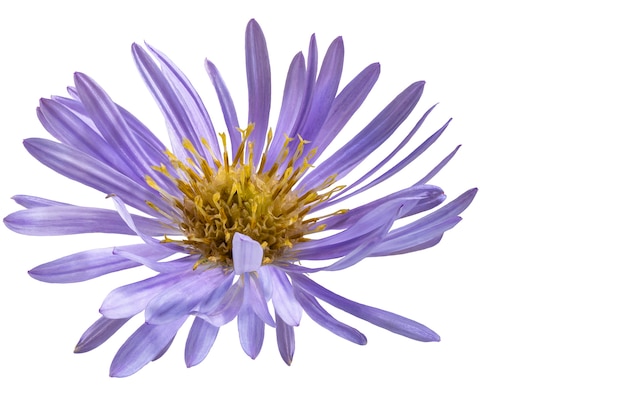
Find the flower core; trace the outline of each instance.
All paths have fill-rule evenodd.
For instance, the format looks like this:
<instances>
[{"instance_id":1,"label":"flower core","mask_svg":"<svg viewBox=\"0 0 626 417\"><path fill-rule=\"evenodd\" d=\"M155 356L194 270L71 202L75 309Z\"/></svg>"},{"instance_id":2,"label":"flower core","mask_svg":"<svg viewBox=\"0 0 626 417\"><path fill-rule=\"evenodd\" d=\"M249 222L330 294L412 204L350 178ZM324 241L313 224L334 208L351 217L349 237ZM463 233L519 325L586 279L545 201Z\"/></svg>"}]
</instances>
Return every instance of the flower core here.
<instances>
[{"instance_id":1,"label":"flower core","mask_svg":"<svg viewBox=\"0 0 626 417\"><path fill-rule=\"evenodd\" d=\"M172 242L186 246L193 253L201 254L196 266L206 263L232 268L233 264L232 257L232 239L236 232L246 235L260 244L264 252L263 264L268 264L281 256L285 248L289 248L298 242L306 240L305 235L323 230L324 224L316 224L320 217L303 219L313 207L326 200L336 191L344 187L338 187L325 191L335 181L332 176L318 188L297 192L293 188L309 166L307 161L312 153L298 162L303 153L305 142L301 137L294 153L288 146L294 139L286 137L280 157L265 171L267 153L263 152L258 168L254 163L252 143L247 141L254 126L250 125L245 129L240 129L242 140L231 162L228 153L226 135L220 134L224 151L222 160L217 159L204 139L203 144L212 156L212 165L203 157L188 139L183 140L183 145L189 156L184 162L167 150L173 173L164 166L152 167L172 181L181 193L177 196L171 195L147 175L148 184L159 191L174 209L175 215L165 214L153 204L148 204L171 219L185 237L181 241L166 237L162 242ZM270 129L267 142L268 146L273 136Z\"/></svg>"}]
</instances>

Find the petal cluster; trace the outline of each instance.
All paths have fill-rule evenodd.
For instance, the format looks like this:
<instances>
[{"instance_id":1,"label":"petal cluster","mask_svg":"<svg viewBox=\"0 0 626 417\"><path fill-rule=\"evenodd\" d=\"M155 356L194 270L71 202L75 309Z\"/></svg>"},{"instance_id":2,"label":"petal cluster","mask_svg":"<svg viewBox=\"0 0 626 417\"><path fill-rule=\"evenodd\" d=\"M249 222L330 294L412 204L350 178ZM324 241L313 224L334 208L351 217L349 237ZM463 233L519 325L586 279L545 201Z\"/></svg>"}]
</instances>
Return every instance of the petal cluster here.
<instances>
[{"instance_id":1,"label":"petal cluster","mask_svg":"<svg viewBox=\"0 0 626 417\"><path fill-rule=\"evenodd\" d=\"M311 37L307 58L298 52L288 68L279 115L274 125L269 120L272 88L269 56L264 36L257 22L252 19L245 30L245 49L248 92L248 116L242 119L216 66L207 60L205 65L221 107L225 134L218 134L200 96L183 73L163 54L151 46L132 45L132 53L139 70L164 117L170 136L169 148L128 111L116 103L92 78L77 72L68 96L42 99L36 113L43 126L56 140L29 138L23 143L30 154L44 165L107 196L111 209L84 207L34 196L18 195L13 199L24 208L3 219L7 227L19 233L31 235L61 235L99 232L137 236L137 244L81 251L33 268L28 274L41 281L55 283L80 282L141 265L153 271L151 277L114 289L102 302L99 319L81 336L75 352L91 351L113 336L130 318L143 313L146 321L123 344L111 363L110 375L119 377L131 375L166 352L184 322L192 320L184 352L187 366L199 364L209 352L222 326L236 319L241 347L253 359L261 352L267 326L275 328L278 350L285 363L291 364L295 349L295 331L304 313L324 328L356 344L366 344L366 337L356 329L334 318L325 308L326 304L400 335L420 341L438 341L440 336L420 323L383 310L351 301L319 285L311 277L315 272L345 270L365 258L408 253L432 247L462 219L458 216L471 204L477 189L469 190L443 206L444 191L429 182L452 159L458 147L420 179L408 186L351 208L352 198L385 188L380 185L406 168L441 136L449 122L417 145L414 138L433 108L428 109L389 153L380 149L413 112L424 90L424 82L415 82L402 91L365 126L333 153L324 152L365 100L379 77L379 64L369 65L340 89L344 52L343 39L334 39L323 58L319 58L315 36ZM216 181L212 174L236 168L248 173L245 181L267 181L269 193L301 206L293 223L298 233L267 257L267 235L255 238L234 224L217 244L228 257L228 263L202 252L186 230L185 204L194 204L202 212L205 198L226 198L218 192L208 197L189 194L188 181ZM372 168L352 183L342 185L342 180L367 159ZM235 213L249 213L251 203L246 200ZM230 196L244 194L240 185L234 186ZM281 216L275 213L262 213L258 216Z\"/></svg>"}]
</instances>

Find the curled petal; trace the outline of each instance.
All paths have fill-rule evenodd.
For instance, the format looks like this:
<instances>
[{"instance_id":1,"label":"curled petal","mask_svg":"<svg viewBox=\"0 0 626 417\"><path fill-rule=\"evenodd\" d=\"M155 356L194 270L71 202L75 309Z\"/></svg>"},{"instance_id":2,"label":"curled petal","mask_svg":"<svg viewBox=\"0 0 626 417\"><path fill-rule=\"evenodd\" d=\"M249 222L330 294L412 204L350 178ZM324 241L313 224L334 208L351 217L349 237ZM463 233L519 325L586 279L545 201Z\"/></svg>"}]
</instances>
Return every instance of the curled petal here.
<instances>
[{"instance_id":1,"label":"curled petal","mask_svg":"<svg viewBox=\"0 0 626 417\"><path fill-rule=\"evenodd\" d=\"M245 273L258 271L261 266L263 258L263 250L260 244L247 236L237 232L234 236L232 242L232 256L235 274L239 275Z\"/></svg>"}]
</instances>

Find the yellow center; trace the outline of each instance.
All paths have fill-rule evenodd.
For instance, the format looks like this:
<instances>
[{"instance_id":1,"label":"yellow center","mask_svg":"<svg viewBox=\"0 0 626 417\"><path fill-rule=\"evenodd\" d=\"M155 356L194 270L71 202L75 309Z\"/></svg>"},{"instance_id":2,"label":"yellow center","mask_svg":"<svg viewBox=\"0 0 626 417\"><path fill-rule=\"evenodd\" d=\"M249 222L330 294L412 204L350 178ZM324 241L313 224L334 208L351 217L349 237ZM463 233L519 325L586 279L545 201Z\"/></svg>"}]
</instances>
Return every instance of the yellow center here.
<instances>
[{"instance_id":1,"label":"yellow center","mask_svg":"<svg viewBox=\"0 0 626 417\"><path fill-rule=\"evenodd\" d=\"M175 173L170 173L165 166L152 167L172 181L181 192L180 196L171 196L150 177L146 177L148 184L159 191L175 210L175 215L165 213L151 203L147 203L175 223L184 236L180 241L166 237L163 242L173 242L185 246L189 251L201 255L196 265L204 263L232 267L232 238L236 232L244 234L258 242L264 250L264 264L271 263L296 243L306 240L305 235L322 230L325 225L316 223L320 218L304 219L311 209L343 187L338 187L325 191L334 181L334 177L330 177L319 187L300 193L294 192L294 186L310 166L307 161L312 155L311 151L298 166L294 166L302 154L306 142L301 137L295 152L291 156L287 145L294 139L285 138L281 155L269 170L264 170L266 155L264 151L258 168L254 166L252 144L247 142L254 125L250 124L245 130L241 130L242 142L231 163L228 156L226 135L220 134L224 150L222 162L216 158L204 139L203 144L211 154L214 168L198 152L189 140L184 140L183 145L190 155L185 162L180 161L175 155L168 151L168 157ZM271 130L268 135L267 147L272 140Z\"/></svg>"}]
</instances>

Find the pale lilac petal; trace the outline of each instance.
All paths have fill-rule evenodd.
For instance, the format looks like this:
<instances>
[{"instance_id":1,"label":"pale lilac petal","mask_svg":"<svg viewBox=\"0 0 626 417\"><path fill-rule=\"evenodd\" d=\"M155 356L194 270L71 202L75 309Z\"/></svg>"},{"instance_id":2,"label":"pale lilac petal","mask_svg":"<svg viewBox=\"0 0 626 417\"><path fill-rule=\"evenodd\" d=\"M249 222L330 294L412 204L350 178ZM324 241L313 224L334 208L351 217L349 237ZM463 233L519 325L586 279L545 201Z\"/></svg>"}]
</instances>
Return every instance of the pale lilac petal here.
<instances>
[{"instance_id":1,"label":"pale lilac petal","mask_svg":"<svg viewBox=\"0 0 626 417\"><path fill-rule=\"evenodd\" d=\"M248 272L257 272L261 266L263 259L263 249L259 243L247 236L237 232L234 235L232 239L232 257L235 274L239 275Z\"/></svg>"},{"instance_id":2,"label":"pale lilac petal","mask_svg":"<svg viewBox=\"0 0 626 417\"><path fill-rule=\"evenodd\" d=\"M189 273L181 280L170 286L162 292L150 300L145 309L146 323L155 324L164 324L178 319L183 316L187 315L199 305L203 299L207 297L213 291L222 284L226 276L220 268L215 268L201 272Z\"/></svg>"},{"instance_id":3,"label":"pale lilac petal","mask_svg":"<svg viewBox=\"0 0 626 417\"><path fill-rule=\"evenodd\" d=\"M303 275L294 274L292 277L295 285L313 296L318 298L336 307L373 324L412 339L425 342L440 340L439 336L434 332L422 324L390 312L360 304L335 294Z\"/></svg>"},{"instance_id":4,"label":"pale lilac petal","mask_svg":"<svg viewBox=\"0 0 626 417\"><path fill-rule=\"evenodd\" d=\"M115 377L125 377L134 374L150 362L158 358L169 345L186 318L162 325L157 325L143 324L121 347L118 351L113 360L110 369L110 376Z\"/></svg>"},{"instance_id":5,"label":"pale lilac petal","mask_svg":"<svg viewBox=\"0 0 626 417\"><path fill-rule=\"evenodd\" d=\"M89 233L136 234L124 222L116 212L112 210L65 205L59 206L37 207L12 213L4 219L6 226L17 233L36 236L52 236ZM147 235L162 235L169 233L172 229L164 227L162 223L154 219L133 215L132 218L138 230Z\"/></svg>"},{"instance_id":6,"label":"pale lilac petal","mask_svg":"<svg viewBox=\"0 0 626 417\"><path fill-rule=\"evenodd\" d=\"M431 180L441 169L447 165L447 164L454 156L459 149L461 145L459 145L448 155L434 168L423 178L415 184L424 184Z\"/></svg>"},{"instance_id":7,"label":"pale lilac petal","mask_svg":"<svg viewBox=\"0 0 626 417\"><path fill-rule=\"evenodd\" d=\"M241 307L237 319L240 343L245 353L253 359L257 357L262 347L264 336L265 323L259 318L250 305L244 303Z\"/></svg>"},{"instance_id":8,"label":"pale lilac petal","mask_svg":"<svg viewBox=\"0 0 626 417\"><path fill-rule=\"evenodd\" d=\"M232 285L212 310L197 314L215 326L221 326L233 320L237 315L242 307L244 295L244 284L242 279L240 278Z\"/></svg>"},{"instance_id":9,"label":"pale lilac petal","mask_svg":"<svg viewBox=\"0 0 626 417\"><path fill-rule=\"evenodd\" d=\"M16 202L16 203L28 209L33 208L39 207L58 206L71 206L71 204L56 201L34 196L24 195L16 195L11 198Z\"/></svg>"},{"instance_id":10,"label":"pale lilac petal","mask_svg":"<svg viewBox=\"0 0 626 417\"><path fill-rule=\"evenodd\" d=\"M85 331L81 337L74 350L74 353L84 353L92 350L98 347L107 340L121 328L130 318L116 319L109 319L102 316Z\"/></svg>"},{"instance_id":11,"label":"pale lilac petal","mask_svg":"<svg viewBox=\"0 0 626 417\"><path fill-rule=\"evenodd\" d=\"M187 367L191 367L197 365L205 359L214 343L218 334L219 328L196 316L189 332L185 347L185 362Z\"/></svg>"},{"instance_id":12,"label":"pale lilac petal","mask_svg":"<svg viewBox=\"0 0 626 417\"><path fill-rule=\"evenodd\" d=\"M163 273L169 273L191 269L199 259L199 255L186 255L181 258L159 262L162 259L172 255L172 250L164 245L160 246L152 244L144 244L143 246L150 248L160 255L160 258L146 256L133 248L123 247L115 247L112 252L115 256L131 261L136 264L145 266L156 272Z\"/></svg>"},{"instance_id":13,"label":"pale lilac petal","mask_svg":"<svg viewBox=\"0 0 626 417\"><path fill-rule=\"evenodd\" d=\"M282 358L287 365L291 365L293 358L295 350L295 335L293 326L286 324L277 313L276 316L276 329L277 341L279 352Z\"/></svg>"},{"instance_id":14,"label":"pale lilac petal","mask_svg":"<svg viewBox=\"0 0 626 417\"><path fill-rule=\"evenodd\" d=\"M263 268L259 271L261 276L266 276L273 281L273 288L272 301L276 311L282 318L285 323L291 326L297 326L300 322L302 314L302 308L295 297L293 289L285 273L279 269L268 266Z\"/></svg>"},{"instance_id":15,"label":"pale lilac petal","mask_svg":"<svg viewBox=\"0 0 626 417\"><path fill-rule=\"evenodd\" d=\"M275 322L270 313L264 295L259 279L246 272L244 280L244 304L249 305L257 316L265 323L275 328Z\"/></svg>"},{"instance_id":16,"label":"pale lilac petal","mask_svg":"<svg viewBox=\"0 0 626 417\"><path fill-rule=\"evenodd\" d=\"M69 283L85 281L113 272L140 266L141 264L113 254L113 248L108 248L96 249L79 252L38 266L29 271L29 275L34 278L41 281L53 283ZM160 251L150 245L142 244L125 246L120 247L140 254L144 257L156 261L169 256L169 252Z\"/></svg>"},{"instance_id":17,"label":"pale lilac petal","mask_svg":"<svg viewBox=\"0 0 626 417\"><path fill-rule=\"evenodd\" d=\"M155 297L163 291L185 278L185 274L177 273L160 274L154 277L120 287L117 288L109 293L103 302L99 312L104 316L113 319L132 317L145 309L150 300Z\"/></svg>"}]
</instances>

